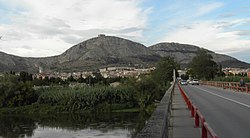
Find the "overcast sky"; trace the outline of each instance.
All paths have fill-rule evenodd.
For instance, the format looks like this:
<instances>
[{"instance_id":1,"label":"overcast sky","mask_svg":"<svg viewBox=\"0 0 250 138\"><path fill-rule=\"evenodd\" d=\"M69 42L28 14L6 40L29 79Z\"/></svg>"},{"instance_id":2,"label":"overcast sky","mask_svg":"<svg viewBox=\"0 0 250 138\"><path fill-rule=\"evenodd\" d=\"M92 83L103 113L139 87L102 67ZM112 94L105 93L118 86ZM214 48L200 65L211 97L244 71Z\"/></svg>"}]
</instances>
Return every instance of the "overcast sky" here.
<instances>
[{"instance_id":1,"label":"overcast sky","mask_svg":"<svg viewBox=\"0 0 250 138\"><path fill-rule=\"evenodd\" d=\"M216 52L233 56L250 64L250 0L0 0L0 36L3 36L0 40L0 51L20 56L37 57L57 55L60 54L75 44L96 36L101 33L122 37L139 42L147 46L160 42L176 42L196 45Z\"/></svg>"}]
</instances>

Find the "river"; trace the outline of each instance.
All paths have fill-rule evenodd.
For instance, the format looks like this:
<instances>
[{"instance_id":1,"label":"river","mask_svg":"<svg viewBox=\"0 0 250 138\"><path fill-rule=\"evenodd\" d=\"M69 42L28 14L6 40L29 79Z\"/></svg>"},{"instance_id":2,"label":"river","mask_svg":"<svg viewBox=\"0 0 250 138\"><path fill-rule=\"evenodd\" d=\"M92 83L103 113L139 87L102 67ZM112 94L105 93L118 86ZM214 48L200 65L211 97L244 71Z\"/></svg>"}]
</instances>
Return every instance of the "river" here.
<instances>
[{"instance_id":1,"label":"river","mask_svg":"<svg viewBox=\"0 0 250 138\"><path fill-rule=\"evenodd\" d=\"M87 113L89 114L67 114L45 115L0 115L0 137L5 138L59 138L127 138L134 137L143 127L145 122L149 117L148 115L141 113L107 113L93 114Z\"/></svg>"}]
</instances>

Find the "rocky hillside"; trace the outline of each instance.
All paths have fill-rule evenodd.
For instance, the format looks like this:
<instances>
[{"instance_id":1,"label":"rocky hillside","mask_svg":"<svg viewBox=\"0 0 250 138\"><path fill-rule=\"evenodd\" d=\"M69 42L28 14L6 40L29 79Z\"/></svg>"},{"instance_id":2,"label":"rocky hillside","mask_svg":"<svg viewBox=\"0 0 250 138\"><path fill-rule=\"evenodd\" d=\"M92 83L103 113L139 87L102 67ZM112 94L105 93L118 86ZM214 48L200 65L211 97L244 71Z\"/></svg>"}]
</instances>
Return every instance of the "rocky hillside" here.
<instances>
[{"instance_id":1,"label":"rocky hillside","mask_svg":"<svg viewBox=\"0 0 250 138\"><path fill-rule=\"evenodd\" d=\"M38 71L38 67L41 66L46 67L44 68L49 69L51 65L52 65L56 64L58 60L58 56L46 57L42 58L38 58L22 57L17 56L4 53L5 52L0 52L0 72L19 71L37 72Z\"/></svg>"},{"instance_id":2,"label":"rocky hillside","mask_svg":"<svg viewBox=\"0 0 250 138\"><path fill-rule=\"evenodd\" d=\"M170 56L174 57L175 58L177 62L179 62L182 67L187 67L187 66L191 61L193 57L195 57L199 49L201 49L200 47L186 44L172 43L159 43L149 47L149 49L150 49L161 56L161 57ZM221 54L218 54L212 51L207 50L207 52L211 55L212 55L214 61L218 63L216 64L220 64L224 67L232 67L249 68L250 66L250 64L240 61L235 58L225 55Z\"/></svg>"},{"instance_id":3,"label":"rocky hillside","mask_svg":"<svg viewBox=\"0 0 250 138\"><path fill-rule=\"evenodd\" d=\"M16 56L7 54L2 52L0 52L0 71L3 72L9 71L12 70L27 70L27 72L29 67L29 63L26 59L26 58Z\"/></svg>"},{"instance_id":4,"label":"rocky hillside","mask_svg":"<svg viewBox=\"0 0 250 138\"><path fill-rule=\"evenodd\" d=\"M160 56L149 49L143 45L129 40L111 36L99 36L80 43L73 46L60 55L51 57L39 58L27 58L10 55L3 53L0 56L1 61L0 62L1 67L0 71L9 71L7 70L21 71L19 70L33 72L38 70L37 66L41 66L48 70L55 70L72 71L96 69L103 67L112 66L149 66L155 64L160 58Z\"/></svg>"},{"instance_id":5,"label":"rocky hillside","mask_svg":"<svg viewBox=\"0 0 250 138\"><path fill-rule=\"evenodd\" d=\"M48 71L74 71L91 70L109 66L153 66L161 57L168 56L172 56L180 63L182 67L186 67L187 65L192 59L200 48L196 46L174 43L160 43L149 47L145 47L144 45L125 39L112 36L105 36L101 35L101 36L90 39L73 46L60 55L56 56L40 58L34 58L20 57L0 52L0 72L4 72L12 70L15 71L19 71L38 72L38 66L42 66ZM249 64L240 61L232 57L225 55L217 54L211 51L207 51L214 57L214 59L217 63L221 64L225 67L237 67L250 68Z\"/></svg>"},{"instance_id":6,"label":"rocky hillside","mask_svg":"<svg viewBox=\"0 0 250 138\"><path fill-rule=\"evenodd\" d=\"M146 66L154 63L160 59L160 56L149 49L143 45L132 41L116 37L110 36L98 36L100 37L93 38L78 44L72 47L57 57L56 61L54 65L55 68L63 68L66 70L72 70L72 68L77 70L97 68L109 66L131 66L144 65Z\"/></svg>"}]
</instances>

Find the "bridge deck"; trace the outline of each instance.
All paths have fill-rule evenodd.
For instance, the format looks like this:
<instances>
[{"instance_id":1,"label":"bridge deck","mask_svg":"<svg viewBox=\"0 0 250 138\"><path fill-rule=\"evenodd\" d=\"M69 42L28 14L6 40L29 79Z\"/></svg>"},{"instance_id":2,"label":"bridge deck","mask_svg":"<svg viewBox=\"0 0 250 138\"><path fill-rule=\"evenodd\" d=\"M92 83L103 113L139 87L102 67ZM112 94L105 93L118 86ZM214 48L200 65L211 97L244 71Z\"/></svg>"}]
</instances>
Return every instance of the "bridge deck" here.
<instances>
[{"instance_id":1,"label":"bridge deck","mask_svg":"<svg viewBox=\"0 0 250 138\"><path fill-rule=\"evenodd\" d=\"M200 129L198 128L194 128L194 120L195 119L191 118L191 113L184 101L178 88L177 85L176 85L174 89L173 102L172 107L172 111L170 120L169 135L170 138L200 138L201 136Z\"/></svg>"}]
</instances>

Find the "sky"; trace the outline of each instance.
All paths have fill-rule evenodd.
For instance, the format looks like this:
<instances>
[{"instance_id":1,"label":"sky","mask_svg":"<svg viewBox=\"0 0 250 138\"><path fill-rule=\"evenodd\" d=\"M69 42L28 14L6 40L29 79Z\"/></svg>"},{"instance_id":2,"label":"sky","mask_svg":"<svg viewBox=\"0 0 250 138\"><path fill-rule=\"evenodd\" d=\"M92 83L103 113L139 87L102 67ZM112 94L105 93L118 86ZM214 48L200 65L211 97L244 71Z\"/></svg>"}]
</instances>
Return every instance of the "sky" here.
<instances>
[{"instance_id":1,"label":"sky","mask_svg":"<svg viewBox=\"0 0 250 138\"><path fill-rule=\"evenodd\" d=\"M175 42L194 45L211 50L218 53L232 56L240 60L250 63L250 0L0 0L0 38L0 51L20 56L29 57L40 57L58 55L62 53L74 45L91 38L103 34L125 38L141 43L148 46L161 42Z\"/></svg>"}]
</instances>

